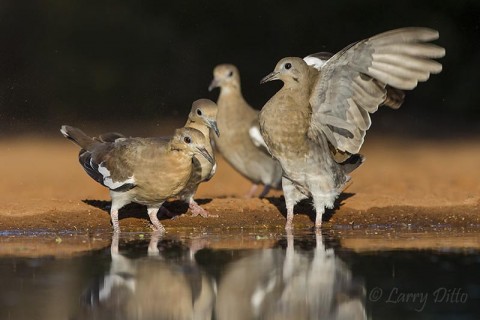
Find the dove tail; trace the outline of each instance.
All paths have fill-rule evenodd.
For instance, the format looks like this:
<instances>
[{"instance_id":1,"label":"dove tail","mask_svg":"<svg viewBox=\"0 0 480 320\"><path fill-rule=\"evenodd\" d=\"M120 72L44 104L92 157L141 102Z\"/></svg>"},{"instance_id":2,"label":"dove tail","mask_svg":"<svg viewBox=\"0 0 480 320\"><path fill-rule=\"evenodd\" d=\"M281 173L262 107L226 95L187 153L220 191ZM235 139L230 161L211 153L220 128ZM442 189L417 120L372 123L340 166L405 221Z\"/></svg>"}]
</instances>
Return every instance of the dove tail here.
<instances>
[{"instance_id":1,"label":"dove tail","mask_svg":"<svg viewBox=\"0 0 480 320\"><path fill-rule=\"evenodd\" d=\"M81 130L77 128L66 125L63 125L60 130L64 137L72 141L81 147L82 149L89 150L93 145L99 143L87 135Z\"/></svg>"},{"instance_id":2,"label":"dove tail","mask_svg":"<svg viewBox=\"0 0 480 320\"><path fill-rule=\"evenodd\" d=\"M355 170L357 168L364 162L365 158L360 154L355 154L343 162L342 161L341 165L345 171L346 174L348 174Z\"/></svg>"}]
</instances>

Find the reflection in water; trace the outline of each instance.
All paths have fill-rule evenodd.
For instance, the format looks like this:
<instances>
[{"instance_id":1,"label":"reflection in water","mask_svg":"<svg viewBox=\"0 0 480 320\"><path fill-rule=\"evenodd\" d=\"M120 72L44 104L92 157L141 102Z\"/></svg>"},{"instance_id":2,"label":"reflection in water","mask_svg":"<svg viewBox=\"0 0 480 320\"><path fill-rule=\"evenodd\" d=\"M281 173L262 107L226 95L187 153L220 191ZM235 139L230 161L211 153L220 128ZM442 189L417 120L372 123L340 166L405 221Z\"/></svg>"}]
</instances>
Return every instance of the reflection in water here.
<instances>
[{"instance_id":1,"label":"reflection in water","mask_svg":"<svg viewBox=\"0 0 480 320\"><path fill-rule=\"evenodd\" d=\"M259 251L230 265L219 282L218 294L216 304L216 314L218 319L366 319L364 303L364 287L354 282L350 271L340 259L336 258L332 249L325 249L320 233L316 235L316 247L313 252L296 251L294 247L294 238L290 233L287 237L287 247L286 252L280 248Z\"/></svg>"},{"instance_id":2,"label":"reflection in water","mask_svg":"<svg viewBox=\"0 0 480 320\"><path fill-rule=\"evenodd\" d=\"M86 312L79 318L92 319L211 319L214 302L214 283L212 278L207 276L193 260L193 255L187 254L175 263L165 260L159 252L158 245L160 238L159 234L153 233L148 248L148 256L137 259L128 258L119 253L119 239L117 234L112 238L111 252L112 260L110 269L97 286L93 287L84 297L87 304Z\"/></svg>"},{"instance_id":3,"label":"reflection in water","mask_svg":"<svg viewBox=\"0 0 480 320\"><path fill-rule=\"evenodd\" d=\"M279 246L273 249L248 251L248 255L229 263L217 278L208 274L196 261L192 249L188 250L175 259L168 258L163 255L165 248L158 249L160 238L159 234L152 234L148 249L148 255L135 259L119 253L119 240L118 235L112 238L110 269L95 286L91 287L84 295L85 307L80 319L212 319L214 312L216 319L365 319L364 287L353 280L350 271L344 263L335 256L332 249L325 249L320 234L316 235L316 249L310 250L295 250L293 235L287 235L287 250ZM217 280L219 284L217 293L216 286ZM195 244L189 248L197 248Z\"/></svg>"},{"instance_id":4,"label":"reflection in water","mask_svg":"<svg viewBox=\"0 0 480 320\"><path fill-rule=\"evenodd\" d=\"M220 319L364 319L366 314L373 319L480 319L480 256L478 250L462 251L408 250L355 252L341 247L337 238L323 239L329 248L334 243L336 252L325 248L320 235L307 234L283 237L276 234L247 232L241 234L225 235L213 234L168 235L160 236L153 234L151 239L138 239L137 234L122 234L120 239L114 237L110 248L68 257L0 257L0 319L63 319ZM450 298L437 299L435 292L450 292ZM423 301L411 300L419 295L426 297ZM359 277L366 280L358 282Z\"/></svg>"}]
</instances>

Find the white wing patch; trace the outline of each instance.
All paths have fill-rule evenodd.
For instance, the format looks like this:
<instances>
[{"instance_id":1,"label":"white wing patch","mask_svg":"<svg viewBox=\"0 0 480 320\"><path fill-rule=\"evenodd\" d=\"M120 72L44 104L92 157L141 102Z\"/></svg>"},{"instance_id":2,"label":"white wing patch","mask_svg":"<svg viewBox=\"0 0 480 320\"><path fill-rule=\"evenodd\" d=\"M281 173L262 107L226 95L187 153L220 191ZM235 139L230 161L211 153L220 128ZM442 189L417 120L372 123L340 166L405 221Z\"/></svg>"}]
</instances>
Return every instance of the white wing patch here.
<instances>
[{"instance_id":1,"label":"white wing patch","mask_svg":"<svg viewBox=\"0 0 480 320\"><path fill-rule=\"evenodd\" d=\"M64 137L68 138L69 136L67 132L66 126L64 124L61 128L60 132L61 132Z\"/></svg>"},{"instance_id":2,"label":"white wing patch","mask_svg":"<svg viewBox=\"0 0 480 320\"><path fill-rule=\"evenodd\" d=\"M313 67L318 70L320 70L327 61L328 60L323 60L312 56L308 56L302 59L309 65Z\"/></svg>"},{"instance_id":3,"label":"white wing patch","mask_svg":"<svg viewBox=\"0 0 480 320\"><path fill-rule=\"evenodd\" d=\"M254 126L249 129L249 134L252 141L256 147L262 147L267 149L268 151L268 147L265 142L258 127Z\"/></svg>"},{"instance_id":4,"label":"white wing patch","mask_svg":"<svg viewBox=\"0 0 480 320\"><path fill-rule=\"evenodd\" d=\"M216 173L217 165L216 163L215 163L212 168L211 172L211 176L212 176Z\"/></svg>"},{"instance_id":5,"label":"white wing patch","mask_svg":"<svg viewBox=\"0 0 480 320\"><path fill-rule=\"evenodd\" d=\"M114 190L126 184L135 184L135 180L133 175L125 180L123 181L114 181L112 180L110 171L105 167L103 165L103 161L98 167L98 171L103 177L103 181L104 185L108 187L110 189Z\"/></svg>"}]
</instances>

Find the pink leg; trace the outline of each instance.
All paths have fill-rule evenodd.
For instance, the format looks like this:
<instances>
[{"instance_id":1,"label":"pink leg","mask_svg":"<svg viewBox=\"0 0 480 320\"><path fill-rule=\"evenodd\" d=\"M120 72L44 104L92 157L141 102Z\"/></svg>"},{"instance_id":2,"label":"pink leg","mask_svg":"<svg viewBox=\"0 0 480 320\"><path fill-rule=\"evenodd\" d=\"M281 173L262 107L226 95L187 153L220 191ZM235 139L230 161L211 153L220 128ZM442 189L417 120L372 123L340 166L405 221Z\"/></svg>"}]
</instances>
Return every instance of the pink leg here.
<instances>
[{"instance_id":1,"label":"pink leg","mask_svg":"<svg viewBox=\"0 0 480 320\"><path fill-rule=\"evenodd\" d=\"M191 210L193 218L194 217L199 215L202 216L203 218L212 217L218 217L218 215L214 215L209 213L209 212L204 209L199 205L195 201L192 196L189 201L189 209Z\"/></svg>"},{"instance_id":2,"label":"pink leg","mask_svg":"<svg viewBox=\"0 0 480 320\"><path fill-rule=\"evenodd\" d=\"M322 217L325 210L326 209L322 206L316 210L316 215L315 228L317 229L321 229L322 223Z\"/></svg>"},{"instance_id":3,"label":"pink leg","mask_svg":"<svg viewBox=\"0 0 480 320\"><path fill-rule=\"evenodd\" d=\"M286 206L287 212L287 219L286 223L285 228L288 231L293 229L294 207L297 202L307 197L299 191L291 181L284 177L282 180L282 188L284 192Z\"/></svg>"},{"instance_id":4,"label":"pink leg","mask_svg":"<svg viewBox=\"0 0 480 320\"><path fill-rule=\"evenodd\" d=\"M254 197L256 191L258 187L258 184L252 184L252 185L249 191L245 196L245 198L250 198Z\"/></svg>"},{"instance_id":5,"label":"pink leg","mask_svg":"<svg viewBox=\"0 0 480 320\"><path fill-rule=\"evenodd\" d=\"M118 215L118 209L115 209L112 205L111 212L111 221L113 228L113 232L115 233L119 233L120 231Z\"/></svg>"},{"instance_id":6,"label":"pink leg","mask_svg":"<svg viewBox=\"0 0 480 320\"><path fill-rule=\"evenodd\" d=\"M153 230L156 231L163 233L165 232L165 229L158 219L157 215L159 208L157 207L150 207L146 209L148 210L147 211L153 226Z\"/></svg>"}]
</instances>

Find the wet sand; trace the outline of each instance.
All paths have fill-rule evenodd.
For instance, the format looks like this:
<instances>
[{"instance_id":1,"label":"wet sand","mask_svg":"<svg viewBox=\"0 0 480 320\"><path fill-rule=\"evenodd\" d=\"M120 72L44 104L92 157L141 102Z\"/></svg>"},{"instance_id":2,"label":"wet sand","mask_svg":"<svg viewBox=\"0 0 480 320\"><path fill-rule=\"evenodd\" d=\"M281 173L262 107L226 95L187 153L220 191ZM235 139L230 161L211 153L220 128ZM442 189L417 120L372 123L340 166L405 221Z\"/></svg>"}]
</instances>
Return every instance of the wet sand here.
<instances>
[{"instance_id":1,"label":"wet sand","mask_svg":"<svg viewBox=\"0 0 480 320\"><path fill-rule=\"evenodd\" d=\"M352 174L352 182L338 200L335 209L327 211L324 220L325 229L337 233L362 231L362 237L376 240L375 235L364 236L373 230L393 230L397 233L441 229L454 237L463 231L474 232L480 225L480 173L478 162L480 155L480 143L475 139L457 139L436 141L400 139L376 136L368 138L361 152L366 156L366 162ZM107 190L89 178L78 163L77 158L78 148L60 137L56 138L23 137L0 140L0 175L0 230L17 236L45 230L50 233L71 233L92 235L111 231L108 211L109 199ZM282 233L285 220L285 209L281 191L271 192L266 199L244 199L251 184L227 165L222 158L218 156L218 172L212 180L201 185L196 198L203 207L212 213L219 214L218 218L191 217L186 205L178 201L172 201L166 206L179 216L172 220L162 220L168 233L189 232L242 232L248 229L258 233L267 232ZM123 231L150 232L148 216L144 207L133 204L120 211L120 224ZM296 207L295 226L297 232L311 228L313 224L313 210L306 200ZM375 241L368 240L363 245L358 241L352 246L359 250L371 246ZM92 241L83 239L79 247L87 249L92 246ZM471 245L480 247L478 241L471 240ZM432 245L439 242L433 239Z\"/></svg>"}]
</instances>

